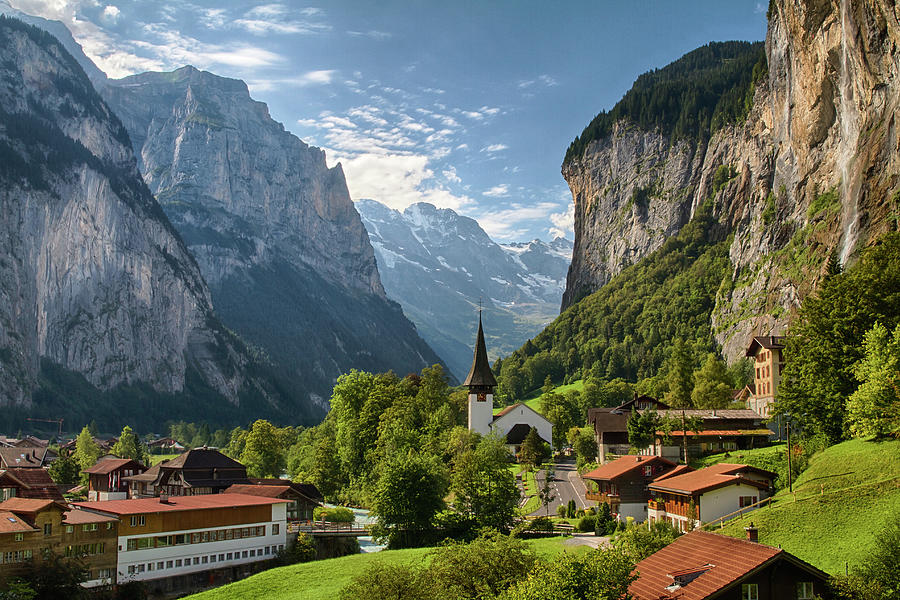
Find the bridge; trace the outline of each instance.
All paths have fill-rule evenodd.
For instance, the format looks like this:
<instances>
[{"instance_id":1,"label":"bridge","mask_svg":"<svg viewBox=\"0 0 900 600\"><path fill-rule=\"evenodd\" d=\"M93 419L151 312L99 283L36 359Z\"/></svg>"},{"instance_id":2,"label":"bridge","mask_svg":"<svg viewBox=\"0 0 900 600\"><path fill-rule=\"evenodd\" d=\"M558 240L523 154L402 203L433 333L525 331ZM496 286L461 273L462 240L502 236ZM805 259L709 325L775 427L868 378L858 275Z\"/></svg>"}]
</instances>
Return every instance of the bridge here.
<instances>
[{"instance_id":1,"label":"bridge","mask_svg":"<svg viewBox=\"0 0 900 600\"><path fill-rule=\"evenodd\" d=\"M302 521L288 524L288 532L295 533L303 532L314 537L359 537L371 535L371 532L363 526L353 523L336 523L320 521Z\"/></svg>"}]
</instances>

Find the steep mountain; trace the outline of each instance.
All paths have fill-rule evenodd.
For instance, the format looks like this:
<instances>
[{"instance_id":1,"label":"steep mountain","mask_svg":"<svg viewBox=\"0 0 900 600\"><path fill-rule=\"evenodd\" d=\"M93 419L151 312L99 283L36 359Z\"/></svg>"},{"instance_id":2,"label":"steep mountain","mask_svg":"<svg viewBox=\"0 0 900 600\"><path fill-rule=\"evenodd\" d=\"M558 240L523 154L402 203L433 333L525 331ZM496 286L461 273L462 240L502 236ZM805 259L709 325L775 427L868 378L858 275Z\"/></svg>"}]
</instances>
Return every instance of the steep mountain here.
<instances>
[{"instance_id":1,"label":"steep mountain","mask_svg":"<svg viewBox=\"0 0 900 600\"><path fill-rule=\"evenodd\" d=\"M576 242L563 308L603 286L625 267L653 253L688 222L707 201L715 218L732 237L729 247L731 266L720 287L711 318L716 340L730 357L737 357L749 335L782 330L801 299L812 290L832 252L843 264L853 260L859 248L896 226L900 167L896 117L900 93L900 26L893 3L879 0L857 0L788 2L771 1L764 62L753 61L753 44L710 44L663 69L642 76L620 104L608 113L601 113L569 149L562 170L573 194L576 216ZM660 98L677 98L680 82L700 79L723 82L720 90L709 84L693 97L682 94L674 112L656 111Z\"/></svg>"},{"instance_id":2,"label":"steep mountain","mask_svg":"<svg viewBox=\"0 0 900 600\"><path fill-rule=\"evenodd\" d=\"M0 16L0 238L0 402L3 425L15 427L25 413L65 418L76 423L94 420L111 428L128 418L144 427L157 426L170 417L175 406L184 405L184 416L210 415L217 423L252 413L309 417L305 409L291 404L259 374L262 368L250 357L243 343L223 328L213 312L209 292L196 263L140 177L125 128L92 87L82 68L52 35L20 21Z\"/></svg>"},{"instance_id":3,"label":"steep mountain","mask_svg":"<svg viewBox=\"0 0 900 600\"><path fill-rule=\"evenodd\" d=\"M462 379L471 365L476 324L475 313L481 301L485 311L485 327L489 349L495 357L511 351L533 336L556 315L571 251L571 242L561 237L548 244L538 240L526 243L500 245L491 240L475 220L426 203L413 204L401 213L373 200L360 200L357 205L373 246L387 294L401 304L425 339L445 360L457 378Z\"/></svg>"},{"instance_id":4,"label":"steep mountain","mask_svg":"<svg viewBox=\"0 0 900 600\"><path fill-rule=\"evenodd\" d=\"M323 151L302 142L270 117L266 105L251 98L245 82L221 77L188 66L169 73L145 73L109 82L101 91L123 123L133 142L142 176L198 263L211 291L213 304L225 324L260 349L285 372L295 390L323 408L337 376L354 368L372 371L393 370L402 375L441 361L402 313L400 306L388 299L381 284L371 244L349 194L341 167L327 168Z\"/></svg>"},{"instance_id":5,"label":"steep mountain","mask_svg":"<svg viewBox=\"0 0 900 600\"><path fill-rule=\"evenodd\" d=\"M677 337L688 341L698 353L720 347L728 359L740 358L751 335L784 332L792 313L823 277L830 257L843 265L852 264L861 249L897 227L900 191L900 140L897 133L897 110L900 99L900 25L893 3L880 0L771 0L766 47L742 42L712 43L640 78L614 109L599 114L569 147L561 170L574 196L576 240L560 318L503 363L502 384L525 389L539 385L547 373L556 378L581 376L588 369L597 376L638 378L654 375Z\"/></svg>"}]
</instances>

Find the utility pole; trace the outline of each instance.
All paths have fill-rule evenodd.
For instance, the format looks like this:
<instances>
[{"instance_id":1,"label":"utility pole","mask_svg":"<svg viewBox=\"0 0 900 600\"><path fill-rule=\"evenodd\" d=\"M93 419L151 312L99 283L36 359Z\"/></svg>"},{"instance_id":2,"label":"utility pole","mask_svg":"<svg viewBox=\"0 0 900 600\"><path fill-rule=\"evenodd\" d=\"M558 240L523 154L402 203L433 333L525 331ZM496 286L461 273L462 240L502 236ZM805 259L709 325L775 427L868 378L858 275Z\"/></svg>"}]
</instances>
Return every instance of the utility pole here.
<instances>
[{"instance_id":1,"label":"utility pole","mask_svg":"<svg viewBox=\"0 0 900 600\"><path fill-rule=\"evenodd\" d=\"M684 464L687 465L689 461L688 460L687 442L686 427L686 420L685 411L682 407L682 442L684 458Z\"/></svg>"}]
</instances>

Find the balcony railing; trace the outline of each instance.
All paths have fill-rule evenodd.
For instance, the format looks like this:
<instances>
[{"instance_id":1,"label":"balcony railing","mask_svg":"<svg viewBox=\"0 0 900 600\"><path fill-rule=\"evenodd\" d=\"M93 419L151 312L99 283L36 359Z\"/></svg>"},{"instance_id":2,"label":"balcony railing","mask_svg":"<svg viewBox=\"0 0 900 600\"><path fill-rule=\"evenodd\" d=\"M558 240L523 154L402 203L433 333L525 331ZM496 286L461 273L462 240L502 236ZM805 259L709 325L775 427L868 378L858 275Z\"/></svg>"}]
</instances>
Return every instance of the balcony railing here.
<instances>
[{"instance_id":1,"label":"balcony railing","mask_svg":"<svg viewBox=\"0 0 900 600\"><path fill-rule=\"evenodd\" d=\"M596 501L601 503L606 502L612 505L616 505L620 503L620 498L618 494L612 494L596 492L587 492L585 496L586 499Z\"/></svg>"}]
</instances>

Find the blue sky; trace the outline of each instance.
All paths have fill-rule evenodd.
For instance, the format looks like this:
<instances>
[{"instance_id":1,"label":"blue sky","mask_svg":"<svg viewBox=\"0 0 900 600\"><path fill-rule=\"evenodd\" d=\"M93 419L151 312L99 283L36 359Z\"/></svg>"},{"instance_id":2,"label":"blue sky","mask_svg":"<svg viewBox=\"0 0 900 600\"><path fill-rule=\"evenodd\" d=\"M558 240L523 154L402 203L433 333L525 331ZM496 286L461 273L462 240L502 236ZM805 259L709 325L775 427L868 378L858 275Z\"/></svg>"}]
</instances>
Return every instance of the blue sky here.
<instances>
[{"instance_id":1,"label":"blue sky","mask_svg":"<svg viewBox=\"0 0 900 600\"><path fill-rule=\"evenodd\" d=\"M91 58L112 78L149 70L171 70L186 64L247 81L254 99L268 103L272 116L305 141L326 149L329 166L341 161L353 199L372 198L399 210L416 201L427 201L475 218L498 242L572 235L571 197L559 170L566 148L598 111L612 107L640 73L662 66L708 41L764 39L765 3L757 0L576 2L463 0L280 2L105 0L9 0L13 8L66 23Z\"/></svg>"}]
</instances>

